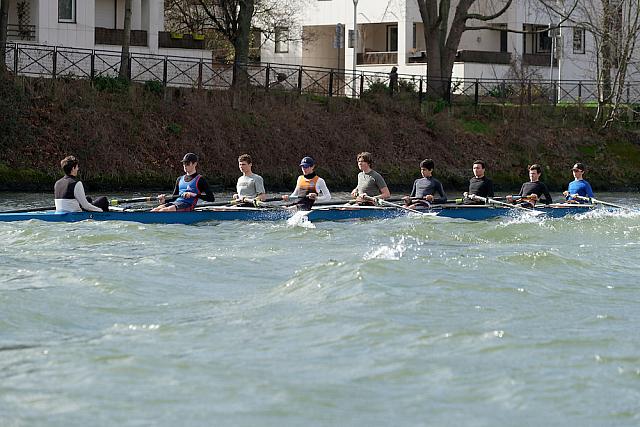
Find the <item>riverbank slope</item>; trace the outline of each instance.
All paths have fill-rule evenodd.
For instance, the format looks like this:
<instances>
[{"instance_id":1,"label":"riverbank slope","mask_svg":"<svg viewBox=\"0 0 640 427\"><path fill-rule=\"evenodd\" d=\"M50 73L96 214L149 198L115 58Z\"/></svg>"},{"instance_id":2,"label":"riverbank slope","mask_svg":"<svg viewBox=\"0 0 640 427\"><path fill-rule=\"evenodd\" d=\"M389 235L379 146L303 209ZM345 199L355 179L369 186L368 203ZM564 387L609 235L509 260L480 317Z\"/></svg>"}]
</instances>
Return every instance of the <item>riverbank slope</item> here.
<instances>
[{"instance_id":1,"label":"riverbank slope","mask_svg":"<svg viewBox=\"0 0 640 427\"><path fill-rule=\"evenodd\" d=\"M137 190L153 188L171 188L176 177L182 172L180 161L185 152L191 151L201 156L200 170L217 189L232 189L238 176L237 161L238 154L249 153L254 157L254 171L264 176L268 191L280 191L293 188L300 158L310 154L319 162L318 172L333 190L348 190L355 186L356 154L361 151L371 151L376 161L374 168L385 176L392 189L405 190L419 176L419 161L430 156L436 163L436 174L449 189L462 190L471 173L472 162L479 157L487 162L489 175L501 191L517 190L522 182L527 180L526 165L541 163L545 170L543 178L553 190L561 190L572 177L569 169L575 161L582 161L590 168L586 177L596 189L635 190L640 182L640 140L635 130L618 128L604 132L592 127L587 108L491 106L448 109L436 104L419 104L409 97L390 98L384 94L373 94L362 100L315 98L287 92L245 94L233 101L231 92L164 89L148 85L120 86L112 83L92 84L88 81L21 79L0 82L0 190L49 190L60 174L59 160L70 153L81 158L81 176L91 190Z\"/></svg>"}]
</instances>

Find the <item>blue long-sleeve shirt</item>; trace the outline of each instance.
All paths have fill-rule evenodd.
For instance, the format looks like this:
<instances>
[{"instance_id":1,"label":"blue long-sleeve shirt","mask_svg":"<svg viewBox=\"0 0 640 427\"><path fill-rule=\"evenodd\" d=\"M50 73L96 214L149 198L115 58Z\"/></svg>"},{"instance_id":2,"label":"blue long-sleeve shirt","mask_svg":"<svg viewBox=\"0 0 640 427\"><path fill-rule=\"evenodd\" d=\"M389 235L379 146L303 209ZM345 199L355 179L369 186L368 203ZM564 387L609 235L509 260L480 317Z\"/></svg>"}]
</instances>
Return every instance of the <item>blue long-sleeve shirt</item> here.
<instances>
[{"instance_id":1,"label":"blue long-sleeve shirt","mask_svg":"<svg viewBox=\"0 0 640 427\"><path fill-rule=\"evenodd\" d=\"M585 180L575 180L570 182L568 186L568 190L569 196L567 196L567 200L576 200L585 203L585 201L578 199L574 199L571 195L577 194L580 196L593 198L594 196L592 189L589 183Z\"/></svg>"}]
</instances>

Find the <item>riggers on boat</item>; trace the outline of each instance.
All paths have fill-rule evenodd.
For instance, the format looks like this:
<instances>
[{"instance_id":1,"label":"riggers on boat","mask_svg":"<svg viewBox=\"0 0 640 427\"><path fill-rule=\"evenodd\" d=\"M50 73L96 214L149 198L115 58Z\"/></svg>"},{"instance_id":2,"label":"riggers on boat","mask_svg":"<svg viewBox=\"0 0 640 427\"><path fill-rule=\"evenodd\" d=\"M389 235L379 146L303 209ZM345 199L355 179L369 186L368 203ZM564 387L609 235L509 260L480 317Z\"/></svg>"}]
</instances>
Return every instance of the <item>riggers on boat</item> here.
<instances>
[{"instance_id":1,"label":"riggers on boat","mask_svg":"<svg viewBox=\"0 0 640 427\"><path fill-rule=\"evenodd\" d=\"M87 220L106 221L129 221L141 223L180 224L192 224L204 222L233 221L276 221L289 219L295 213L288 209L281 208L225 207L206 207L187 212L154 212L122 209L108 212L72 212L64 213L55 211L8 213L0 213L0 222L35 220L51 222L74 222ZM307 216L310 221L339 221L361 219L383 219L411 215L416 216L420 215L473 220L485 220L499 217L528 215L529 212L504 206L486 205L464 205L446 204L444 205L434 205L429 209L421 209L419 214L395 207L382 206L334 205L313 207ZM541 212L540 217L559 218L567 215L578 214L594 209L594 204L555 204L537 208L530 213Z\"/></svg>"}]
</instances>

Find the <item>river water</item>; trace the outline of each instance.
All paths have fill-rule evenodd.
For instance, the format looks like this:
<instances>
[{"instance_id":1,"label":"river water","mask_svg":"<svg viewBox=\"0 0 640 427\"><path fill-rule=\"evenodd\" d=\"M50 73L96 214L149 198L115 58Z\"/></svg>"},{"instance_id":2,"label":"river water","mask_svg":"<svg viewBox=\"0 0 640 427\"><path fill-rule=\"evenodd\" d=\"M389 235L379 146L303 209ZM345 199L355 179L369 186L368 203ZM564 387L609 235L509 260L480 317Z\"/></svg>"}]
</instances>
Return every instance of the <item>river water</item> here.
<instances>
[{"instance_id":1,"label":"river water","mask_svg":"<svg viewBox=\"0 0 640 427\"><path fill-rule=\"evenodd\" d=\"M0 426L136 426L427 425L636 426L640 424L640 265L640 214L632 212L602 213L552 220L517 218L477 222L429 217L319 224L314 228L288 224L232 222L201 226L153 225L120 222L44 223L0 223ZM51 195L17 195L0 193L0 209L49 204ZM640 206L638 194L606 194L603 199L631 206Z\"/></svg>"}]
</instances>

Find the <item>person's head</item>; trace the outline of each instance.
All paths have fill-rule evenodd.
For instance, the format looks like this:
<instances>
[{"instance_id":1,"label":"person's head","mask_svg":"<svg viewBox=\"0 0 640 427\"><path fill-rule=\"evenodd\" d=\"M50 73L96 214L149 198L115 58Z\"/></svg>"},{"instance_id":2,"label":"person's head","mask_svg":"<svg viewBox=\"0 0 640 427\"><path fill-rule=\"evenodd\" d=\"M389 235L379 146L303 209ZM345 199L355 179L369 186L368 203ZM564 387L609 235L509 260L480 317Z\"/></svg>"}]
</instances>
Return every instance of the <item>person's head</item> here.
<instances>
[{"instance_id":1,"label":"person's head","mask_svg":"<svg viewBox=\"0 0 640 427\"><path fill-rule=\"evenodd\" d=\"M62 159L60 163L63 170L66 175L72 175L73 173L77 173L77 168L79 167L79 163L78 159L74 156L68 156L63 159Z\"/></svg>"},{"instance_id":2,"label":"person's head","mask_svg":"<svg viewBox=\"0 0 640 427\"><path fill-rule=\"evenodd\" d=\"M473 164L473 172L475 177L477 178L481 178L484 176L485 172L485 162L482 160L475 160Z\"/></svg>"},{"instance_id":3,"label":"person's head","mask_svg":"<svg viewBox=\"0 0 640 427\"><path fill-rule=\"evenodd\" d=\"M366 172L367 172L372 168L373 164L372 154L368 152L362 152L357 155L357 159L358 167L361 171Z\"/></svg>"},{"instance_id":4,"label":"person's head","mask_svg":"<svg viewBox=\"0 0 640 427\"><path fill-rule=\"evenodd\" d=\"M308 174L314 171L316 163L314 159L310 156L306 156L301 160L300 164L303 174Z\"/></svg>"},{"instance_id":5,"label":"person's head","mask_svg":"<svg viewBox=\"0 0 640 427\"><path fill-rule=\"evenodd\" d=\"M392 74L393 73L397 72L397 67L395 66L393 66L391 70Z\"/></svg>"},{"instance_id":6,"label":"person's head","mask_svg":"<svg viewBox=\"0 0 640 427\"><path fill-rule=\"evenodd\" d=\"M426 178L431 176L435 165L434 166L434 161L431 159L426 159L422 161L421 160L420 167L422 176Z\"/></svg>"},{"instance_id":7,"label":"person's head","mask_svg":"<svg viewBox=\"0 0 640 427\"><path fill-rule=\"evenodd\" d=\"M185 154L182 160L183 168L186 174L193 174L196 170L197 165L198 161L199 160L197 155L193 153L189 153Z\"/></svg>"},{"instance_id":8,"label":"person's head","mask_svg":"<svg viewBox=\"0 0 640 427\"><path fill-rule=\"evenodd\" d=\"M582 179L583 176L586 169L585 165L580 162L578 162L573 165L572 170L574 177L579 180Z\"/></svg>"},{"instance_id":9,"label":"person's head","mask_svg":"<svg viewBox=\"0 0 640 427\"><path fill-rule=\"evenodd\" d=\"M528 167L530 182L535 182L539 180L540 176L542 173L542 169L540 165L538 164L533 164Z\"/></svg>"},{"instance_id":10,"label":"person's head","mask_svg":"<svg viewBox=\"0 0 640 427\"><path fill-rule=\"evenodd\" d=\"M252 171L252 159L250 155L248 154L243 154L238 157L238 162L240 171L245 175L250 175Z\"/></svg>"}]
</instances>

